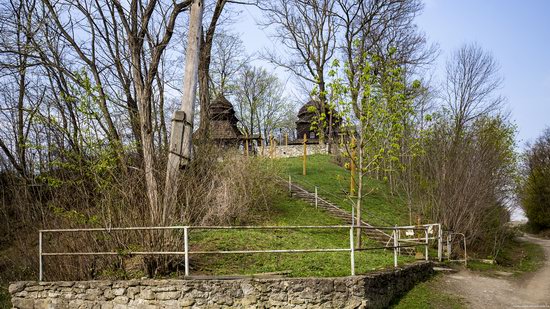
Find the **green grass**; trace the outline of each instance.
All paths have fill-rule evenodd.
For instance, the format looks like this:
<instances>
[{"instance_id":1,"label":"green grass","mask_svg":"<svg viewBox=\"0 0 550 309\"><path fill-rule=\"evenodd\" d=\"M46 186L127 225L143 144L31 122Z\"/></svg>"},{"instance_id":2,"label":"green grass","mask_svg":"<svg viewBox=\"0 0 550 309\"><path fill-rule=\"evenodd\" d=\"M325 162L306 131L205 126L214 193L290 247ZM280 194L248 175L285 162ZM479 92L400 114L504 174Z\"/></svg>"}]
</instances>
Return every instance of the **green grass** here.
<instances>
[{"instance_id":1,"label":"green grass","mask_svg":"<svg viewBox=\"0 0 550 309\"><path fill-rule=\"evenodd\" d=\"M395 301L394 305L390 308L397 309L425 309L429 308L438 309L459 309L466 308L464 301L458 296L446 293L439 288L439 281L442 280L441 275L433 277L429 280L418 284L411 290L401 298Z\"/></svg>"},{"instance_id":2,"label":"green grass","mask_svg":"<svg viewBox=\"0 0 550 309\"><path fill-rule=\"evenodd\" d=\"M344 276L350 275L350 254L345 251L335 253L290 253L215 255L201 256L197 255L191 257L192 275L239 275L286 271L290 271L289 277L305 277L316 276L321 277ZM192 251L233 250L299 249L310 248L349 248L349 230L328 230L237 230L193 231L189 234ZM281 198L273 203L274 207L267 215L263 225L341 225L338 220L304 202L286 197L282 194ZM393 255L391 251L376 250L357 252L355 256L357 274L393 267ZM414 261L412 257L400 257L399 263L402 264ZM380 246L367 241L364 246Z\"/></svg>"},{"instance_id":3,"label":"green grass","mask_svg":"<svg viewBox=\"0 0 550 309\"><path fill-rule=\"evenodd\" d=\"M523 241L513 238L505 242L496 260L496 264L489 264L478 261L468 261L468 268L475 271L490 272L498 271L511 272L517 275L527 272L531 272L535 271L541 267L545 260L545 256L543 248L539 245Z\"/></svg>"},{"instance_id":4,"label":"green grass","mask_svg":"<svg viewBox=\"0 0 550 309\"><path fill-rule=\"evenodd\" d=\"M12 308L10 296L8 292L8 288L9 287L0 285L0 308Z\"/></svg>"},{"instance_id":5,"label":"green grass","mask_svg":"<svg viewBox=\"0 0 550 309\"><path fill-rule=\"evenodd\" d=\"M350 172L334 162L331 156L327 155L312 155L307 157L307 176L302 176L303 162L302 157L278 159L274 161L280 172L281 176L287 179L289 174L292 178L292 180L311 192L313 192L316 185L318 188L318 194L322 197L351 212L351 205L355 199L349 198L350 182ZM366 221L373 225L379 226L408 225L408 212L403 200L396 196L392 195L388 189L386 184L380 181L364 178L366 185L363 192L370 192L364 199L362 205L362 218Z\"/></svg>"}]
</instances>

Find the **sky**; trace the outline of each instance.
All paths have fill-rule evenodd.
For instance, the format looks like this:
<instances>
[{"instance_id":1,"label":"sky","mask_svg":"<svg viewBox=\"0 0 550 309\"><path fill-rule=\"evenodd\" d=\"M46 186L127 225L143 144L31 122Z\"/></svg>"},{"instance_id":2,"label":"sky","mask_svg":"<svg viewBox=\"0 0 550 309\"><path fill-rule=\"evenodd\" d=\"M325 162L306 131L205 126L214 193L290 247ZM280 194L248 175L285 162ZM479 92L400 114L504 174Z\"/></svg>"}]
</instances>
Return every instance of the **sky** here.
<instances>
[{"instance_id":1,"label":"sky","mask_svg":"<svg viewBox=\"0 0 550 309\"><path fill-rule=\"evenodd\" d=\"M476 42L485 50L491 52L500 66L504 83L500 92L506 99L506 110L510 112L511 120L518 127L517 142L518 150L524 149L525 142L534 141L550 123L550 0L499 0L459 0L425 0L425 9L417 19L418 28L427 35L429 42L438 44L441 52L434 66L433 72L435 80L442 78L445 62L451 53L463 44ZM244 7L234 29L240 34L248 53L253 54L265 49L274 49L280 53L285 51L268 37L269 29L261 29L255 22L261 18L261 13L257 8ZM284 79L289 78L282 71L276 70ZM256 64L266 66L265 62Z\"/></svg>"}]
</instances>

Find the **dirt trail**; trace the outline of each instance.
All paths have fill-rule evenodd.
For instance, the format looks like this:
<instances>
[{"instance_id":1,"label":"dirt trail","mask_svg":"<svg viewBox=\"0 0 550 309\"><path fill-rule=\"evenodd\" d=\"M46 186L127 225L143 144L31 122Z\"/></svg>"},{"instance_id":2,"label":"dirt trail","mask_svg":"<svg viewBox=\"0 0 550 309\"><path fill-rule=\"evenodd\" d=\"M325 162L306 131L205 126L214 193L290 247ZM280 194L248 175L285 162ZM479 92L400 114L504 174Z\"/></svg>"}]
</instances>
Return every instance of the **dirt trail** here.
<instances>
[{"instance_id":1,"label":"dirt trail","mask_svg":"<svg viewBox=\"0 0 550 309\"><path fill-rule=\"evenodd\" d=\"M544 265L536 272L518 279L502 277L497 278L485 277L473 272L466 270L461 271L458 273L446 276L443 280L444 289L454 293L464 298L467 303L469 308L479 309L484 308L550 308L550 240L545 240L526 235L523 240L539 244L544 248L546 259Z\"/></svg>"}]
</instances>

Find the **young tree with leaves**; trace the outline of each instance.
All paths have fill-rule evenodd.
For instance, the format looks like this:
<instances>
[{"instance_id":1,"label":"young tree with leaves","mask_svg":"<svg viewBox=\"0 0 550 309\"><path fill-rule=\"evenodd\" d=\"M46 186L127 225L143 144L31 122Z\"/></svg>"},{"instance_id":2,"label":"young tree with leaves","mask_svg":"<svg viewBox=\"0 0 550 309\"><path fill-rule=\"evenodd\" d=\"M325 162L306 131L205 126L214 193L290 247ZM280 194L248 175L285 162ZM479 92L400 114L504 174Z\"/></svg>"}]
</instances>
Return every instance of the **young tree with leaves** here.
<instances>
[{"instance_id":1,"label":"young tree with leaves","mask_svg":"<svg viewBox=\"0 0 550 309\"><path fill-rule=\"evenodd\" d=\"M357 168L354 176L357 181L356 202L355 210L357 226L361 226L361 214L363 198L373 190L366 190L364 177L379 172L383 162L392 162L394 169L400 168L400 162L399 158L402 153L401 140L405 131L405 123L414 113L413 103L409 93L420 87L420 83L416 81L409 85L405 84L403 68L390 56L395 55L396 49L391 49L389 60L383 60L381 56L365 53L361 55L363 64L359 78L359 83L352 85L337 77L338 61L334 62L334 69L328 74L334 78L328 87L330 100L341 107L340 116L343 120L348 132L356 136L356 156L352 157ZM350 99L350 94L355 92L360 93L358 101ZM357 229L358 247L361 243L361 232ZM395 170L385 170L384 173L391 173ZM344 70L349 69L346 63Z\"/></svg>"}]
</instances>

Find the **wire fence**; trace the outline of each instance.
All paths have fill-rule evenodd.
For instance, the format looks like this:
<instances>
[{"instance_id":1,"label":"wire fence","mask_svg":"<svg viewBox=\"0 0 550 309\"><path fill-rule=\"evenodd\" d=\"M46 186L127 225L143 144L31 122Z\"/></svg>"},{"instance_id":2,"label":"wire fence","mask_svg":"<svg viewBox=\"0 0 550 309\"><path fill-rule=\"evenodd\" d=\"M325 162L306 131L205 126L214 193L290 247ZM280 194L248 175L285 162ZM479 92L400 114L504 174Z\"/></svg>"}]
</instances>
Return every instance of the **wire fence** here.
<instances>
[{"instance_id":1,"label":"wire fence","mask_svg":"<svg viewBox=\"0 0 550 309\"><path fill-rule=\"evenodd\" d=\"M370 227L347 225L334 225L330 226L177 226L155 227L127 227L105 228L59 229L49 229L39 230L39 282L44 279L44 257L73 256L103 256L162 255L183 256L184 262L185 276L190 276L189 255L230 254L245 254L268 253L280 254L289 253L311 253L350 252L350 274L355 276L355 255L357 251L380 250L393 250L394 262L394 267L398 267L398 256L402 248L425 246L425 259L428 260L428 253L429 241L434 238L430 236L429 227ZM289 249L241 250L190 250L189 244L190 232L194 230L313 230L338 230L349 231L349 246L338 248L311 248ZM53 234L93 232L134 231L155 231L172 230L183 231L181 247L171 251L148 251L128 250L123 252L115 251L58 251L48 252L44 251L43 240L45 234ZM363 230L374 229L387 231L392 234L393 245L363 248L356 248L354 231L358 229ZM413 231L418 235L423 233L425 237L418 237L413 240L405 241L398 236L406 231ZM438 235L438 252L441 252L442 243L440 234ZM437 258L441 260L439 253Z\"/></svg>"}]
</instances>

